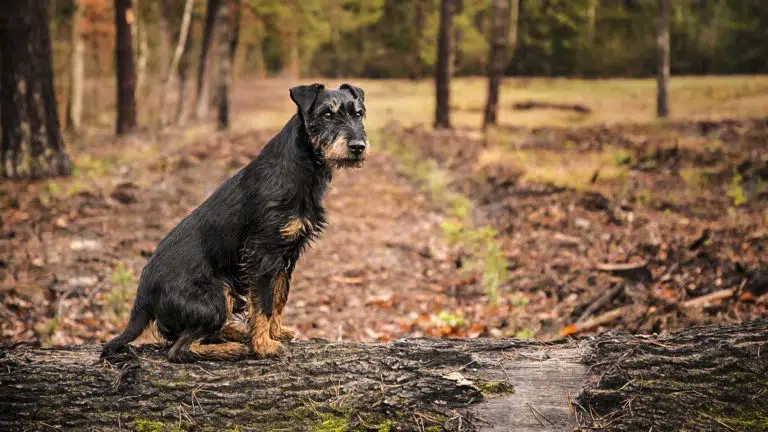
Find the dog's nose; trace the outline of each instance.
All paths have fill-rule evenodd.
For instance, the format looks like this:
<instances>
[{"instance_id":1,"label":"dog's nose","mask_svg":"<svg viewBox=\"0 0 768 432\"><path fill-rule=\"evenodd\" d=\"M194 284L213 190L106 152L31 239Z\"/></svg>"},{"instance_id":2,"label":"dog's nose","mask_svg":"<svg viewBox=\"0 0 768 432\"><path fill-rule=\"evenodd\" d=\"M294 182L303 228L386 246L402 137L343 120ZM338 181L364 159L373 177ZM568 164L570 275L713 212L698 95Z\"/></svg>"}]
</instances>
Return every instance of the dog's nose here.
<instances>
[{"instance_id":1,"label":"dog's nose","mask_svg":"<svg viewBox=\"0 0 768 432\"><path fill-rule=\"evenodd\" d=\"M350 152L354 155L359 155L363 153L365 149L366 145L364 141L362 140L353 140L348 143L348 148Z\"/></svg>"}]
</instances>

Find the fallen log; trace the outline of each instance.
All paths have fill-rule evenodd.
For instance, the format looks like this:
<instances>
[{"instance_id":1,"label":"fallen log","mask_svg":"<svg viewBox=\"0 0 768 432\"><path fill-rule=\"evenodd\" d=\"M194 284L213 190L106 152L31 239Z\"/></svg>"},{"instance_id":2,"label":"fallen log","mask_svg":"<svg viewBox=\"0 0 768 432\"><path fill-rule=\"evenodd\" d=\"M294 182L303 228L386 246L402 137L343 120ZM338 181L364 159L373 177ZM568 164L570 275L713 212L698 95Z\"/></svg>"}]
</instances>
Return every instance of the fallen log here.
<instances>
[{"instance_id":1,"label":"fallen log","mask_svg":"<svg viewBox=\"0 0 768 432\"><path fill-rule=\"evenodd\" d=\"M593 110L591 108L585 105L576 103L575 104L565 103L559 103L540 101L534 101L530 100L528 101L518 102L513 105L513 109L523 111L535 109L544 109L567 110L573 111L584 114L590 114Z\"/></svg>"},{"instance_id":2,"label":"fallen log","mask_svg":"<svg viewBox=\"0 0 768 432\"><path fill-rule=\"evenodd\" d=\"M161 345L142 345L111 364L98 360L98 345L43 348L25 345L0 348L0 430L141 430L341 431L350 430L395 431L450 431L651 430L765 430L768 420L768 319L733 325L694 328L664 336L607 335L546 343L505 339L405 339L386 344L335 343L319 340L291 342L279 358L222 363L168 364Z\"/></svg>"}]
</instances>

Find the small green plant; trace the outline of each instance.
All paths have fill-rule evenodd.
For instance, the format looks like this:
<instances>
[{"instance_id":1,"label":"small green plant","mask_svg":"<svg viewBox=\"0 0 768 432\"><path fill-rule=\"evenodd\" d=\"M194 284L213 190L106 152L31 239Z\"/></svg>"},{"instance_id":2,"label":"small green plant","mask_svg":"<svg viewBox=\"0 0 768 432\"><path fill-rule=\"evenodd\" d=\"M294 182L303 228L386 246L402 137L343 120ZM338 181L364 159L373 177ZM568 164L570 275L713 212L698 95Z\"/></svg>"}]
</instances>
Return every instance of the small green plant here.
<instances>
[{"instance_id":1,"label":"small green plant","mask_svg":"<svg viewBox=\"0 0 768 432\"><path fill-rule=\"evenodd\" d=\"M638 191L635 195L635 199L638 204L643 207L647 207L650 203L651 199L651 192L648 190L640 190L642 191Z\"/></svg>"},{"instance_id":2,"label":"small green plant","mask_svg":"<svg viewBox=\"0 0 768 432\"><path fill-rule=\"evenodd\" d=\"M620 149L616 150L613 156L613 161L616 166L628 165L633 162L633 154L626 150Z\"/></svg>"},{"instance_id":3,"label":"small green plant","mask_svg":"<svg viewBox=\"0 0 768 432\"><path fill-rule=\"evenodd\" d=\"M58 317L48 318L44 323L35 326L34 330L38 335L40 337L44 339L50 339L54 335L58 328L59 324Z\"/></svg>"},{"instance_id":4,"label":"small green plant","mask_svg":"<svg viewBox=\"0 0 768 432\"><path fill-rule=\"evenodd\" d=\"M534 332L530 329L526 327L525 327L516 332L515 337L516 339L527 340L534 339Z\"/></svg>"},{"instance_id":5,"label":"small green plant","mask_svg":"<svg viewBox=\"0 0 768 432\"><path fill-rule=\"evenodd\" d=\"M522 307L530 303L530 300L528 296L521 292L517 292L509 295L509 300L512 305L516 307Z\"/></svg>"},{"instance_id":6,"label":"small green plant","mask_svg":"<svg viewBox=\"0 0 768 432\"><path fill-rule=\"evenodd\" d=\"M107 306L116 316L122 316L126 311L126 306L129 296L129 286L134 280L133 272L122 262L118 262L110 277L110 281L114 286L108 294L106 300Z\"/></svg>"},{"instance_id":7,"label":"small green plant","mask_svg":"<svg viewBox=\"0 0 768 432\"><path fill-rule=\"evenodd\" d=\"M60 188L58 184L52 181L48 181L43 187L38 196L40 203L45 207L50 207L52 200L60 196L61 192Z\"/></svg>"},{"instance_id":8,"label":"small green plant","mask_svg":"<svg viewBox=\"0 0 768 432\"><path fill-rule=\"evenodd\" d=\"M129 269L127 267L123 261L118 262L111 275L110 280L113 284L120 285L124 287L134 281L134 277L133 272Z\"/></svg>"},{"instance_id":9,"label":"small green plant","mask_svg":"<svg viewBox=\"0 0 768 432\"><path fill-rule=\"evenodd\" d=\"M439 325L443 325L451 327L458 327L463 326L465 322L462 317L452 313L448 311L443 310L435 317L435 320Z\"/></svg>"},{"instance_id":10,"label":"small green plant","mask_svg":"<svg viewBox=\"0 0 768 432\"><path fill-rule=\"evenodd\" d=\"M747 198L742 185L742 176L737 172L731 179L727 193L730 198L732 199L733 205L737 207L742 205L747 202Z\"/></svg>"}]
</instances>

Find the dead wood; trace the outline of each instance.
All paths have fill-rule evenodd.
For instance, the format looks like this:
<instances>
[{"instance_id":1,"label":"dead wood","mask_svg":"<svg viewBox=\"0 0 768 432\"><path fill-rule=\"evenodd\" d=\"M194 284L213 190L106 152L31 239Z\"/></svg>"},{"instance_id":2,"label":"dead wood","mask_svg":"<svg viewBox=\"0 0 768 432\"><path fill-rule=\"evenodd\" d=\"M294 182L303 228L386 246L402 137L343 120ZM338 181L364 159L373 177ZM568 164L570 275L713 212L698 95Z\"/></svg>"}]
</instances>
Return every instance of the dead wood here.
<instances>
[{"instance_id":1,"label":"dead wood","mask_svg":"<svg viewBox=\"0 0 768 432\"><path fill-rule=\"evenodd\" d=\"M159 345L143 345L113 364L98 361L98 345L43 348L24 345L0 348L0 430L173 430L225 430L416 430L488 431L567 430L725 430L752 430L768 417L768 319L727 326L699 327L660 337L615 335L549 343L503 339L413 339L384 344L332 343L321 340L292 342L279 358L223 363L168 364Z\"/></svg>"}]
</instances>

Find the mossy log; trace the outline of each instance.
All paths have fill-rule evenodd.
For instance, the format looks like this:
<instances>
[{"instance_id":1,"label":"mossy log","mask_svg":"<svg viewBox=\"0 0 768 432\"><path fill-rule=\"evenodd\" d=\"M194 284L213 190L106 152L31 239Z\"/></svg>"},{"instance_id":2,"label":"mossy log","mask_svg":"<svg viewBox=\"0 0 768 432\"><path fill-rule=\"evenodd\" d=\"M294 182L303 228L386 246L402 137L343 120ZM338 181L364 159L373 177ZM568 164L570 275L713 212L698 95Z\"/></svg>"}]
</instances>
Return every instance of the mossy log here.
<instances>
[{"instance_id":1,"label":"mossy log","mask_svg":"<svg viewBox=\"0 0 768 432\"><path fill-rule=\"evenodd\" d=\"M768 319L728 326L695 328L664 336L609 335L548 343L503 339L407 339L385 344L342 343L313 340L290 343L279 358L221 363L168 364L159 345L142 345L111 364L98 360L99 346L44 348L20 345L0 349L0 430L166 430L343 431L347 430L484 431L612 430L644 431L693 430L755 431L768 430Z\"/></svg>"}]
</instances>

